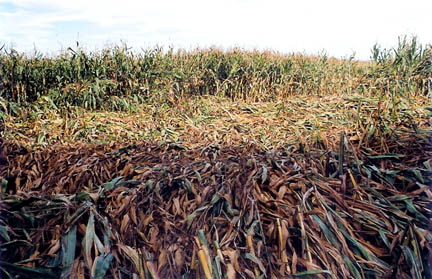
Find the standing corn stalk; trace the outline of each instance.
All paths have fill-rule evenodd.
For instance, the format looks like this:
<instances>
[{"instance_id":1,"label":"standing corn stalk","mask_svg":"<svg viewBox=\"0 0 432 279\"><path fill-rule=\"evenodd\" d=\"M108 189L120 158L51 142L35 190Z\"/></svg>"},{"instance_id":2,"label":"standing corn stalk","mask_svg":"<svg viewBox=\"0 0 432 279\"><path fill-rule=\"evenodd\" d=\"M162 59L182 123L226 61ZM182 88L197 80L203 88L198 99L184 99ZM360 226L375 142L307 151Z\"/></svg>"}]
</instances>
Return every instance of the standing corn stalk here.
<instances>
[{"instance_id":1,"label":"standing corn stalk","mask_svg":"<svg viewBox=\"0 0 432 279\"><path fill-rule=\"evenodd\" d=\"M424 63L425 64L421 65L421 69L426 73L426 81L424 85L424 95L431 93L432 89L432 45L429 45L428 49L427 50L426 58L424 59Z\"/></svg>"},{"instance_id":2,"label":"standing corn stalk","mask_svg":"<svg viewBox=\"0 0 432 279\"><path fill-rule=\"evenodd\" d=\"M429 46L429 51L428 56L426 59L425 66L427 74L427 79L424 93L425 95L430 93L432 90L432 45Z\"/></svg>"},{"instance_id":3,"label":"standing corn stalk","mask_svg":"<svg viewBox=\"0 0 432 279\"><path fill-rule=\"evenodd\" d=\"M0 167L6 164L6 160L3 155L3 138L2 138L4 130L4 122L2 118L0 116Z\"/></svg>"}]
</instances>

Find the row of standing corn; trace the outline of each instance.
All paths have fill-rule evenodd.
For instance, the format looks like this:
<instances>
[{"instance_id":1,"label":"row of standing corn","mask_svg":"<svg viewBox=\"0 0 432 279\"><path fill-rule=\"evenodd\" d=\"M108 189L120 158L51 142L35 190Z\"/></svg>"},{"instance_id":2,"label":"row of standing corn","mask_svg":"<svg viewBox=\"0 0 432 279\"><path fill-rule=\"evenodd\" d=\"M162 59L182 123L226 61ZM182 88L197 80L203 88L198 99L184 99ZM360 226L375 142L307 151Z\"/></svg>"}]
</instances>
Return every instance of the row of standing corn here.
<instances>
[{"instance_id":1,"label":"row of standing corn","mask_svg":"<svg viewBox=\"0 0 432 279\"><path fill-rule=\"evenodd\" d=\"M3 48L0 52L0 101L5 107L9 103L27 104L36 102L42 98L48 99L57 106L79 106L90 109L126 110L129 103L142 103L152 100L163 101L169 93L176 98L186 96L218 95L234 99L267 100L294 94L309 95L322 95L338 93L393 93L401 95L422 94L430 90L431 59L432 55L431 48L420 45L414 37L411 41L401 39L397 48L389 50L374 46L372 50L372 63L357 62L352 59L340 60L329 58L325 55L310 57L302 55L284 55L277 53L240 50L200 49L192 51L165 49L158 47L138 52L124 46L89 53L81 48L71 49L55 57L48 57L37 52L29 56L10 49Z\"/></svg>"}]
</instances>

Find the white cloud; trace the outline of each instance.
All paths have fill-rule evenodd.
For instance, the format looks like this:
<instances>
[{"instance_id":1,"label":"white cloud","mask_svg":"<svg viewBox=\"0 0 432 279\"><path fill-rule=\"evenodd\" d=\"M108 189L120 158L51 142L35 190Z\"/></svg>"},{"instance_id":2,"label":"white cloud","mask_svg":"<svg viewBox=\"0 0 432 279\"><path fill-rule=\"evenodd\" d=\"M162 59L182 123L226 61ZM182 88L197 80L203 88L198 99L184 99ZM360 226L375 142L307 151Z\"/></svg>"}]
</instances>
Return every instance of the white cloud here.
<instances>
[{"instance_id":1,"label":"white cloud","mask_svg":"<svg viewBox=\"0 0 432 279\"><path fill-rule=\"evenodd\" d=\"M146 47L156 44L169 45L186 48L200 46L204 47L212 45L227 47L237 46L251 48L268 48L286 52L306 52L315 54L324 49L330 54L338 57L347 56L356 51L358 58L367 59L373 44L377 42L387 47L395 46L398 35L418 35L421 41L428 43L432 42L428 13L432 8L432 1L427 0L397 1L382 0L348 1L335 0L325 1L239 0L203 1L194 0L172 1L168 0L150 1L124 0L120 1L82 0L67 1L49 0L0 0L0 37L3 42L16 42L16 47L21 50L32 49L34 43L39 49L50 51L58 50L60 46L73 45L77 39L89 47L102 47L108 41L117 42L121 39L138 48L142 46ZM2 3L14 4L16 11L1 11ZM61 30L61 23L69 22L67 30ZM77 22L76 27L70 26L70 22Z\"/></svg>"}]
</instances>

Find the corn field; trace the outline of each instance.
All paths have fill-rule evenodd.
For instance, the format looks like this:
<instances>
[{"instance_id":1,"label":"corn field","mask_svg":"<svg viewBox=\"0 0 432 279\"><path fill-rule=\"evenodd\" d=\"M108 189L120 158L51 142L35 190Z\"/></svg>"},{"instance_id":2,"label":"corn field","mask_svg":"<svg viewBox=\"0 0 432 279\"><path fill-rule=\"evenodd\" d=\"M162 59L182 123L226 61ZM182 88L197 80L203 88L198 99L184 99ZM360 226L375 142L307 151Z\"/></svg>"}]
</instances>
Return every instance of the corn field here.
<instances>
[{"instance_id":1,"label":"corn field","mask_svg":"<svg viewBox=\"0 0 432 279\"><path fill-rule=\"evenodd\" d=\"M349 60L340 61L323 56L313 58L300 55L281 55L269 52L251 52L236 50L225 52L215 49L190 51L165 51L160 47L136 53L124 46L93 53L86 53L83 49L71 50L57 57L48 58L36 52L33 56L28 57L13 50L3 50L0 55L1 94L2 102L25 103L34 103L42 98L49 99L55 106L79 106L89 109L103 109L118 110L127 109L127 103L142 103L155 97L164 98L171 93L174 98L209 95L216 95L230 98L260 101L286 97L292 95L325 95L339 93L395 93L408 97L413 94L421 94L430 89L431 61L431 48L420 46L414 38L411 42L405 40L392 52L374 45L373 56L374 62L366 65Z\"/></svg>"},{"instance_id":2,"label":"corn field","mask_svg":"<svg viewBox=\"0 0 432 279\"><path fill-rule=\"evenodd\" d=\"M30 55L3 47L0 52L1 157L0 162L0 278L203 278L207 279L238 278L431 278L432 159L431 126L432 48L419 43L416 39L401 38L398 46L390 50L374 45L368 63L347 59L241 50L199 49L191 51L157 48L137 51L124 46L92 52L77 47L52 58L37 52Z\"/></svg>"}]
</instances>

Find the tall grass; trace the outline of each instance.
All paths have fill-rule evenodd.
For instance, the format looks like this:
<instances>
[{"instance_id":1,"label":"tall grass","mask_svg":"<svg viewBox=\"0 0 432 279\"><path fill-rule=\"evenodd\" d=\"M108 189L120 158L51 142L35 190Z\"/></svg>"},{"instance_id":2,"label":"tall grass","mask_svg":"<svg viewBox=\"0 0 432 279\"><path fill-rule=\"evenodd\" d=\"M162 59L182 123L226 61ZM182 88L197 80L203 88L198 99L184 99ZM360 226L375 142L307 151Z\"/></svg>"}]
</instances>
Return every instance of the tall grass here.
<instances>
[{"instance_id":1,"label":"tall grass","mask_svg":"<svg viewBox=\"0 0 432 279\"><path fill-rule=\"evenodd\" d=\"M25 105L47 99L53 106L79 106L93 110L99 109L120 110L128 109L133 104L145 102L150 99L162 101L168 98L177 98L187 96L216 95L230 98L260 101L281 98L291 95L322 95L340 93L364 93L395 94L406 97L430 91L431 60L432 54L431 48L420 45L415 37L410 40L402 38L397 48L391 50L383 49L377 45L372 48L372 63L355 62L351 59L345 60L336 60L323 55L316 57L309 57L302 55L284 55L272 52L249 51L238 49L227 51L216 49L200 49L189 51L170 49L166 51L159 47L135 52L126 46L119 46L94 52L87 52L78 47L74 49L70 48L65 52L55 57L48 57L37 52L29 56L11 49L0 50L0 100L4 106Z\"/></svg>"}]
</instances>

